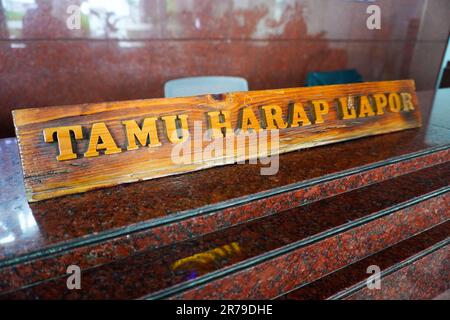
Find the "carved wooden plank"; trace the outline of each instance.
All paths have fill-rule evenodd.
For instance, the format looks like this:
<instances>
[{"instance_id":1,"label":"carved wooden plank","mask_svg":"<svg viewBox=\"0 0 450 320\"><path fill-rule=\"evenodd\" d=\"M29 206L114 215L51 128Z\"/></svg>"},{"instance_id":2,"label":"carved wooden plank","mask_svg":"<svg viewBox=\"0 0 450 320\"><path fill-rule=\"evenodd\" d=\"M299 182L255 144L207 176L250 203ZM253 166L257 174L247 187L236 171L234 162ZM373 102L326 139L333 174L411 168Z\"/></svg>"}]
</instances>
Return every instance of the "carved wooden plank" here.
<instances>
[{"instance_id":1,"label":"carved wooden plank","mask_svg":"<svg viewBox=\"0 0 450 320\"><path fill-rule=\"evenodd\" d=\"M413 80L394 81L256 91L178 98L156 99L24 109L13 111L23 168L25 185L28 199L34 201L70 194L88 191L92 189L193 171L240 160L264 155L264 147L260 140L253 140L247 135L259 133L262 138L266 134L269 154L275 154L372 135L391 132L421 126L421 118ZM209 129L215 129L207 135L201 135ZM188 156L180 161L180 155Z\"/></svg>"}]
</instances>

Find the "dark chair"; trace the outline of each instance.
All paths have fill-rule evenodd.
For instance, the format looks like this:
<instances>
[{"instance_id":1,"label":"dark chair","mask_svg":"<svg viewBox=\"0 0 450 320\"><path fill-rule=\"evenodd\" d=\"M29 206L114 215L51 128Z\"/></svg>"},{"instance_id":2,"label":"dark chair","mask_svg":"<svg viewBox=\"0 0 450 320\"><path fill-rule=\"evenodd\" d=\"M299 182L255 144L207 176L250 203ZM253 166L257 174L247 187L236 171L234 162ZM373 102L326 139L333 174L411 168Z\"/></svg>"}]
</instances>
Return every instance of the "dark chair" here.
<instances>
[{"instance_id":1,"label":"dark chair","mask_svg":"<svg viewBox=\"0 0 450 320\"><path fill-rule=\"evenodd\" d=\"M342 70L327 72L312 72L308 73L307 77L306 86L314 86L327 85L340 84L355 83L362 82L363 80L362 76L358 73L356 69L351 69L347 70Z\"/></svg>"},{"instance_id":2,"label":"dark chair","mask_svg":"<svg viewBox=\"0 0 450 320\"><path fill-rule=\"evenodd\" d=\"M448 61L448 62L445 69L444 69L441 80L439 88L450 88L450 61Z\"/></svg>"}]
</instances>

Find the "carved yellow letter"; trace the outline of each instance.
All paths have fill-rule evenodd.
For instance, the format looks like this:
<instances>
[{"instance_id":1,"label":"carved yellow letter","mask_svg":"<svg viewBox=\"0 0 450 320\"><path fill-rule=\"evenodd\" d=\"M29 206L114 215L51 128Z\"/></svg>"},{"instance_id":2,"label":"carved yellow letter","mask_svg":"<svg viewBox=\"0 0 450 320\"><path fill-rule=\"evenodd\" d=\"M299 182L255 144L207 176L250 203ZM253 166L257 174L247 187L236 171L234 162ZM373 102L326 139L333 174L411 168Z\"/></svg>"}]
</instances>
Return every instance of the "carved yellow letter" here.
<instances>
[{"instance_id":1,"label":"carved yellow letter","mask_svg":"<svg viewBox=\"0 0 450 320\"><path fill-rule=\"evenodd\" d=\"M324 122L323 115L328 114L329 110L329 105L327 101L323 100L317 100L312 102L314 112L315 124Z\"/></svg>"},{"instance_id":2,"label":"carved yellow letter","mask_svg":"<svg viewBox=\"0 0 450 320\"><path fill-rule=\"evenodd\" d=\"M390 93L388 97L389 109L392 112L400 112L401 108L401 101L399 95L396 93Z\"/></svg>"},{"instance_id":3,"label":"carved yellow letter","mask_svg":"<svg viewBox=\"0 0 450 320\"><path fill-rule=\"evenodd\" d=\"M252 108L248 107L243 109L242 110L242 114L240 124L240 130L245 133L246 132L250 129L251 129L256 132L260 130L260 126L259 122L252 109Z\"/></svg>"},{"instance_id":4,"label":"carved yellow letter","mask_svg":"<svg viewBox=\"0 0 450 320\"><path fill-rule=\"evenodd\" d=\"M403 105L403 110L406 111L411 111L415 109L413 104L412 101L412 97L410 93L404 92L402 93L400 93Z\"/></svg>"},{"instance_id":5,"label":"carved yellow letter","mask_svg":"<svg viewBox=\"0 0 450 320\"><path fill-rule=\"evenodd\" d=\"M176 116L165 116L161 117L165 124L167 137L171 143L175 144L180 143L186 141L189 137L188 125L187 120L187 115L178 115ZM177 125L176 125L177 119L181 124L180 132L181 134L180 136L178 133Z\"/></svg>"},{"instance_id":6,"label":"carved yellow letter","mask_svg":"<svg viewBox=\"0 0 450 320\"><path fill-rule=\"evenodd\" d=\"M134 150L138 149L136 142L136 138L142 146L146 146L153 147L160 146L161 144L158 138L158 134L156 124L157 117L148 117L150 118L145 118L142 125L142 129L140 128L135 120L128 120L121 123L125 125L127 138L128 143L127 150Z\"/></svg>"},{"instance_id":7,"label":"carved yellow letter","mask_svg":"<svg viewBox=\"0 0 450 320\"><path fill-rule=\"evenodd\" d=\"M271 130L272 129L280 129L285 128L287 127L287 123L285 123L282 117L282 110L280 106L276 105L268 105L266 106L262 106L265 122L265 129Z\"/></svg>"},{"instance_id":8,"label":"carved yellow letter","mask_svg":"<svg viewBox=\"0 0 450 320\"><path fill-rule=\"evenodd\" d=\"M379 115L383 115L384 113L384 109L387 105L387 99L385 94L374 94L373 96L375 103L377 113L375 114Z\"/></svg>"},{"instance_id":9,"label":"carved yellow letter","mask_svg":"<svg viewBox=\"0 0 450 320\"><path fill-rule=\"evenodd\" d=\"M98 150L105 150L105 154L110 155L108 154L113 154L122 152L121 148L118 148L105 123L101 122L100 123L96 123L92 125L90 139L88 149L84 154L85 157L94 157L99 156ZM99 144L99 139L101 141Z\"/></svg>"},{"instance_id":10,"label":"carved yellow letter","mask_svg":"<svg viewBox=\"0 0 450 320\"><path fill-rule=\"evenodd\" d=\"M358 117L374 116L375 114L374 112L367 96L361 96L360 98L359 113Z\"/></svg>"},{"instance_id":11,"label":"carved yellow letter","mask_svg":"<svg viewBox=\"0 0 450 320\"><path fill-rule=\"evenodd\" d=\"M290 127L297 127L301 124L302 126L306 126L311 125L311 122L308 117L305 111L302 103L298 102L299 103L294 103L291 107L290 105L289 119L288 123L290 124Z\"/></svg>"},{"instance_id":12,"label":"carved yellow letter","mask_svg":"<svg viewBox=\"0 0 450 320\"><path fill-rule=\"evenodd\" d=\"M43 133L44 135L44 141L49 143L54 141L53 135L56 131L57 141L58 139L59 155L55 158L59 161L69 160L72 159L76 159L77 155L73 151L72 141L69 133L73 131L75 139L83 139L82 127L78 125L76 126L68 126L48 128L44 129Z\"/></svg>"}]
</instances>

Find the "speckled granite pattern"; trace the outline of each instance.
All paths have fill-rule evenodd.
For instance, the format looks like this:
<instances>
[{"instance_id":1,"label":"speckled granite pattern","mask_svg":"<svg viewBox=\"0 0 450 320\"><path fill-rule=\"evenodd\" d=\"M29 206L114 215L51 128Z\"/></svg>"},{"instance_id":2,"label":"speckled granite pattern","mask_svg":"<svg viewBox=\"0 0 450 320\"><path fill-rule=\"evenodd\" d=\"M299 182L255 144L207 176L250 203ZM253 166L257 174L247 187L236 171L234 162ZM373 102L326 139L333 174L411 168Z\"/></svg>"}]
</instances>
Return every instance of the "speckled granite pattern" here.
<instances>
[{"instance_id":1,"label":"speckled granite pattern","mask_svg":"<svg viewBox=\"0 0 450 320\"><path fill-rule=\"evenodd\" d=\"M253 261L271 252L285 250L289 245L297 244L295 248L266 261L260 262L242 271L236 270L228 275L220 275L214 281L182 294L178 298L272 298L304 281L309 281L380 250L448 219L450 213L445 209L449 204L450 198L448 193L441 193L432 197L426 195L446 187L450 164L444 164L321 201L210 234L193 241L186 241L156 250L151 250L105 265L84 271L82 275L85 290L68 292L65 286L65 278L43 283L2 298L136 298L175 286L186 284L188 280L203 281L201 276L235 267L245 262ZM200 265L190 265L185 269L171 269L175 263L199 253L211 253L216 249L237 246L237 250L225 249L229 253Z\"/></svg>"},{"instance_id":2,"label":"speckled granite pattern","mask_svg":"<svg viewBox=\"0 0 450 320\"><path fill-rule=\"evenodd\" d=\"M407 298L426 299L432 298L447 289L450 285L450 222L446 222L433 228L355 263L278 298L281 299L306 300L339 299L346 298L381 297L385 299ZM381 290L373 290L367 289L366 280L372 274L367 272L368 266L378 266L382 274L381 281ZM415 277L411 277L407 269L412 268L411 264L421 265L425 262L430 268L424 270ZM395 287L399 290L391 292Z\"/></svg>"},{"instance_id":3,"label":"speckled granite pattern","mask_svg":"<svg viewBox=\"0 0 450 320\"><path fill-rule=\"evenodd\" d=\"M446 290L450 289L450 244L445 247L390 275L382 279L382 285L380 290L369 290L365 288L346 298L350 300L358 300L367 299L374 300L385 299L405 300L432 299Z\"/></svg>"}]
</instances>

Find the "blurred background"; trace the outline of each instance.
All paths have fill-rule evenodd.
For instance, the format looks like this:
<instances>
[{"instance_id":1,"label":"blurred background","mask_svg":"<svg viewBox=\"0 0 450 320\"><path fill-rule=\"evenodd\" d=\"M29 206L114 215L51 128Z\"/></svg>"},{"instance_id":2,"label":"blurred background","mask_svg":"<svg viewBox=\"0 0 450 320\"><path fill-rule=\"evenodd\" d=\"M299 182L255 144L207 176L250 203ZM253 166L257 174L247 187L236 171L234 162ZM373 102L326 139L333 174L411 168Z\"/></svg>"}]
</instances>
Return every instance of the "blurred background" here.
<instances>
[{"instance_id":1,"label":"blurred background","mask_svg":"<svg viewBox=\"0 0 450 320\"><path fill-rule=\"evenodd\" d=\"M386 0L368 1L346 0L0 0L0 138L14 135L11 110L17 108L160 97L164 96L164 85L168 80L185 77L215 75L244 77L248 82L250 90L304 86L309 72L356 69L364 81L390 80L411 78L415 80L418 90L432 90L448 77L444 70L450 57L450 51L446 52L450 23L450 0ZM381 7L381 30L369 30L365 24L368 17L366 10L371 3ZM68 29L67 22L74 12L67 9L72 5L78 6L80 15L80 28Z\"/></svg>"}]
</instances>

